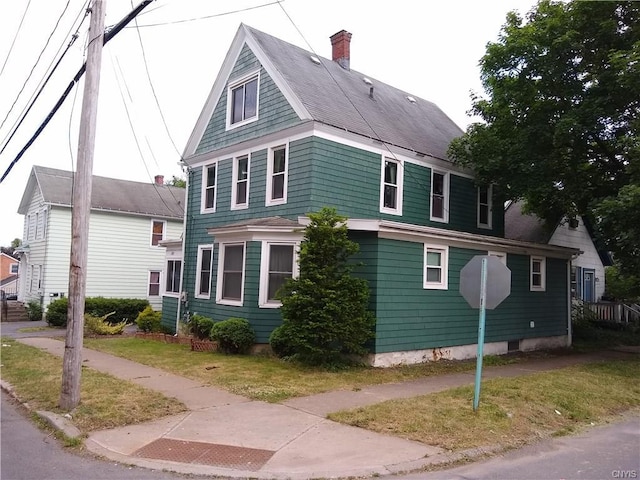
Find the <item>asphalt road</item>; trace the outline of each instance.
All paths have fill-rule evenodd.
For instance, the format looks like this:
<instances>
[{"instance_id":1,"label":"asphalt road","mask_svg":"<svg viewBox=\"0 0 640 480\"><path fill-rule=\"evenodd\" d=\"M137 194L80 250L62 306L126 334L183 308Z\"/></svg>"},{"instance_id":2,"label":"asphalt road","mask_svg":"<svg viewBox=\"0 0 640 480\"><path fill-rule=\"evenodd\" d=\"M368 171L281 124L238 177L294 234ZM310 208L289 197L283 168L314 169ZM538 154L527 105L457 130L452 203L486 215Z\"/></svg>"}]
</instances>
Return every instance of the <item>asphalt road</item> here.
<instances>
[{"instance_id":1,"label":"asphalt road","mask_svg":"<svg viewBox=\"0 0 640 480\"><path fill-rule=\"evenodd\" d=\"M592 427L579 435L546 440L486 461L479 462L444 471L409 475L400 477L404 480L549 480L557 479L574 480L640 479L640 417L629 417L623 421L604 426Z\"/></svg>"},{"instance_id":2,"label":"asphalt road","mask_svg":"<svg viewBox=\"0 0 640 480\"><path fill-rule=\"evenodd\" d=\"M185 476L159 471L146 469L100 460L88 455L81 455L65 450L56 439L36 427L25 415L25 410L3 391L1 395L0 450L0 479L5 480L153 480L184 480Z\"/></svg>"}]
</instances>

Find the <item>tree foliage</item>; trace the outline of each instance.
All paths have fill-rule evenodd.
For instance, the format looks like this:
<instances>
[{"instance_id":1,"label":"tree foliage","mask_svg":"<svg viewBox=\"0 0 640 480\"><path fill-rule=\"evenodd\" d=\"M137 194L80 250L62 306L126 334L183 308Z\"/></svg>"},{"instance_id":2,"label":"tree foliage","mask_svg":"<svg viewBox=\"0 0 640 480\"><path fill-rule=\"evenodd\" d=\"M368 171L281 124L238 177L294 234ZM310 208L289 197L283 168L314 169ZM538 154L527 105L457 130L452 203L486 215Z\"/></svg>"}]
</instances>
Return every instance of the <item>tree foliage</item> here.
<instances>
[{"instance_id":1,"label":"tree foliage","mask_svg":"<svg viewBox=\"0 0 640 480\"><path fill-rule=\"evenodd\" d=\"M367 352L365 345L373 337L375 318L368 309L369 289L366 280L352 276L354 264L349 262L349 258L360 250L358 244L349 240L347 235L346 218L338 215L335 209L325 207L320 212L308 214L311 221L306 228L299 255L300 274L298 278L288 280L281 291L283 324L275 330L272 336L276 353L294 354L303 363L319 365L334 364L341 361L345 354L363 354Z\"/></svg>"},{"instance_id":2,"label":"tree foliage","mask_svg":"<svg viewBox=\"0 0 640 480\"><path fill-rule=\"evenodd\" d=\"M186 180L185 178L181 178L174 175L173 175L171 180L170 180L165 184L168 185L173 186L181 188L186 188Z\"/></svg>"},{"instance_id":3,"label":"tree foliage","mask_svg":"<svg viewBox=\"0 0 640 480\"><path fill-rule=\"evenodd\" d=\"M640 185L640 176L633 169L640 159L638 132L640 125L640 2L560 2L544 0L540 2L523 19L516 13L510 12L497 41L489 44L480 63L482 83L487 97L474 96L472 112L485 122L470 125L465 134L451 143L449 153L456 162L473 169L481 183L493 183L503 200L525 198L529 211L552 223L564 216L580 214L596 219L594 209L606 198L617 198L624 187L631 184ZM601 228L607 238L618 238L623 222L609 222ZM615 206L622 208L625 203L609 204L608 215Z\"/></svg>"}]
</instances>

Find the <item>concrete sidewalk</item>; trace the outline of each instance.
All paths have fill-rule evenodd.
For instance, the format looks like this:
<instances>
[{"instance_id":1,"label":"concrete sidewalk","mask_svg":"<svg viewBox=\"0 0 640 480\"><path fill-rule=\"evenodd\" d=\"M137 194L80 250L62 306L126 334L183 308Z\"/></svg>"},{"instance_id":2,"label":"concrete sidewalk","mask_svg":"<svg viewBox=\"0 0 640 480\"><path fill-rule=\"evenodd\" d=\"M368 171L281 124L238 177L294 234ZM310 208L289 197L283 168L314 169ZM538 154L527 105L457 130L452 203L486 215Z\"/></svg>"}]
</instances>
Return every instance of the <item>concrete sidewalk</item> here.
<instances>
[{"instance_id":1,"label":"concrete sidewalk","mask_svg":"<svg viewBox=\"0 0 640 480\"><path fill-rule=\"evenodd\" d=\"M90 451L115 461L156 469L167 469L175 472L242 478L271 478L304 479L312 478L383 475L417 469L431 464L452 461L471 452L464 452L453 455L439 448L336 423L325 418L329 412L377 403L390 399L411 397L474 383L474 372L429 377L408 382L372 386L356 391L336 391L289 400L281 404L271 404L252 400L144 365L85 348L83 352L83 365L125 379L183 402L190 412L147 423L91 433L85 444ZM581 363L620 357L629 353L601 352L597 354L564 356L483 369L483 378L519 376ZM59 356L63 356L64 342L48 338L24 338L17 340Z\"/></svg>"}]
</instances>

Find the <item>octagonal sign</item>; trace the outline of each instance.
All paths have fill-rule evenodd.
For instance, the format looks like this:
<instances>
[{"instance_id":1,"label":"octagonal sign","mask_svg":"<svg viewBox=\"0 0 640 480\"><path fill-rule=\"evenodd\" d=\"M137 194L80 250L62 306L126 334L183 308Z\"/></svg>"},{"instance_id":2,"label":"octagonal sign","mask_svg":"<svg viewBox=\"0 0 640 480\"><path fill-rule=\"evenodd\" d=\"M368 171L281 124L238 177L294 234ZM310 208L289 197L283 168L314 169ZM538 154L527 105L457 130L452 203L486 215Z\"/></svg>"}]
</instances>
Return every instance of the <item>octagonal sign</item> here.
<instances>
[{"instance_id":1,"label":"octagonal sign","mask_svg":"<svg viewBox=\"0 0 640 480\"><path fill-rule=\"evenodd\" d=\"M501 261L497 256L479 255L474 257L460 270L460 293L472 308L480 308L481 283L482 261L483 257L487 259L486 296L485 309L494 309L505 299L510 295L511 285L511 271Z\"/></svg>"}]
</instances>

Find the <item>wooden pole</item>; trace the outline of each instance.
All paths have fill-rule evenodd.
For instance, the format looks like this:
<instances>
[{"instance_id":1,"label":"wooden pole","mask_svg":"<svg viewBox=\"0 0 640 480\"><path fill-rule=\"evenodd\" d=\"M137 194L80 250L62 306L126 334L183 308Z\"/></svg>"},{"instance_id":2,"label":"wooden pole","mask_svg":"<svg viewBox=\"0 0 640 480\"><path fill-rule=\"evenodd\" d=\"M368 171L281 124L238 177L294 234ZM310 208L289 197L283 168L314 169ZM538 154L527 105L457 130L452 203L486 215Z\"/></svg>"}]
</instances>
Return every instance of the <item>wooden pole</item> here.
<instances>
[{"instance_id":1,"label":"wooden pole","mask_svg":"<svg viewBox=\"0 0 640 480\"><path fill-rule=\"evenodd\" d=\"M80 389L84 320L84 306L86 287L86 273L88 250L89 219L91 204L92 180L92 172L95 138L100 72L104 39L105 0L93 0L91 7L91 19L89 33L90 40L87 51L86 72L79 135L77 166L74 182L72 204L72 236L69 281L69 299L67 317L67 327L63 365L60 407L67 411L73 410L80 402Z\"/></svg>"}]
</instances>

